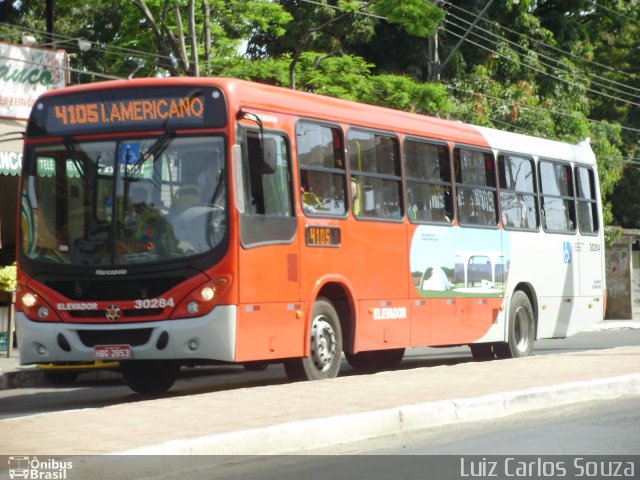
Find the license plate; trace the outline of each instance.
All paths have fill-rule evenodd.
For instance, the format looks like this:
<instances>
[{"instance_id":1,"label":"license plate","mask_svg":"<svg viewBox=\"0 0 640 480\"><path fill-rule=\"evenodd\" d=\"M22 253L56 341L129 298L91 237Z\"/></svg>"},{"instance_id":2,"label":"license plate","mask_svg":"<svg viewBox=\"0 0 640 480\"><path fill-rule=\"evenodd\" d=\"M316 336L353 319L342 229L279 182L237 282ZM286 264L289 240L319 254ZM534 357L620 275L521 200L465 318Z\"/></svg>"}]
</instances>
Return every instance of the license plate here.
<instances>
[{"instance_id":1,"label":"license plate","mask_svg":"<svg viewBox=\"0 0 640 480\"><path fill-rule=\"evenodd\" d=\"M96 345L94 348L94 359L99 360L114 360L131 359L131 345Z\"/></svg>"}]
</instances>

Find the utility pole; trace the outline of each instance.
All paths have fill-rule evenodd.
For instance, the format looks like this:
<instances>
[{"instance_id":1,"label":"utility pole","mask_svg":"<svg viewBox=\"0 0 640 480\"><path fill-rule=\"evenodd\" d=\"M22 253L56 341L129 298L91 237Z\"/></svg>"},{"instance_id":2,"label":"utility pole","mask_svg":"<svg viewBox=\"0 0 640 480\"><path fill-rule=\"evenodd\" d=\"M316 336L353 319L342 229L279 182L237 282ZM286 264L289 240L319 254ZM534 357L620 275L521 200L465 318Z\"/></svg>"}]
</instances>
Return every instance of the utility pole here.
<instances>
[{"instance_id":1,"label":"utility pole","mask_svg":"<svg viewBox=\"0 0 640 480\"><path fill-rule=\"evenodd\" d=\"M437 29L433 36L428 38L428 77L429 81L440 81L439 51L438 53L438 33Z\"/></svg>"},{"instance_id":2,"label":"utility pole","mask_svg":"<svg viewBox=\"0 0 640 480\"><path fill-rule=\"evenodd\" d=\"M490 6L493 2L493 0L489 0L470 26L455 46L451 51L445 60L439 65L436 63L434 63L434 68L436 71L435 78L440 79L440 73L450 61L455 53L459 50L462 44L467 38L473 29L484 15ZM435 57L437 59L437 53ZM437 43L437 36L436 41Z\"/></svg>"},{"instance_id":3,"label":"utility pole","mask_svg":"<svg viewBox=\"0 0 640 480\"><path fill-rule=\"evenodd\" d=\"M55 0L46 0L46 26L47 32L45 42L48 48L52 49L54 40L54 18Z\"/></svg>"}]
</instances>

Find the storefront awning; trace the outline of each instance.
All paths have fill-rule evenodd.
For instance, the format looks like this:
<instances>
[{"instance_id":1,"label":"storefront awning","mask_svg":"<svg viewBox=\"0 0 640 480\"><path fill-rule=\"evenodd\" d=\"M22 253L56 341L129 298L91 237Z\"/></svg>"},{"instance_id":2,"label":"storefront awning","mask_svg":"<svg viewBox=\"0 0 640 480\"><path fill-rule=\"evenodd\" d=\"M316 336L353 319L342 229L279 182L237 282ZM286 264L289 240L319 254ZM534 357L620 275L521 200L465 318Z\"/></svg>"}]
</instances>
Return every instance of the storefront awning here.
<instances>
[{"instance_id":1,"label":"storefront awning","mask_svg":"<svg viewBox=\"0 0 640 480\"><path fill-rule=\"evenodd\" d=\"M12 152L0 151L0 175L16 176L20 174L22 162L22 153L16 152ZM55 161L52 159L43 157L38 159L38 176L43 177L52 177L55 173ZM80 174L75 164L71 160L67 160L67 175L70 177L79 177Z\"/></svg>"},{"instance_id":2,"label":"storefront awning","mask_svg":"<svg viewBox=\"0 0 640 480\"><path fill-rule=\"evenodd\" d=\"M22 161L22 152L4 151L0 150L0 175L10 175L15 176L20 174L20 172Z\"/></svg>"}]
</instances>

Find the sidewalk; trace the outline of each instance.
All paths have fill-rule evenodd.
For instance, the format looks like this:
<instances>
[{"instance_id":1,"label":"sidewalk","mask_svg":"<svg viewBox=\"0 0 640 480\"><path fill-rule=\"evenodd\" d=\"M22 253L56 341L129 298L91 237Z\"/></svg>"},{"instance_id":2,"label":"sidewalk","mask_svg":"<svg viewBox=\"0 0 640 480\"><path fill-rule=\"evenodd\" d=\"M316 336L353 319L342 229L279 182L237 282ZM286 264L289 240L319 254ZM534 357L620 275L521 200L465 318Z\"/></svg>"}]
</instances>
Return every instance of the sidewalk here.
<instances>
[{"instance_id":1,"label":"sidewalk","mask_svg":"<svg viewBox=\"0 0 640 480\"><path fill-rule=\"evenodd\" d=\"M640 346L634 346L489 362L477 362L346 377L329 380L237 389L185 396L167 397L92 409L51 413L0 421L1 454L12 455L190 454L282 454L457 422L490 418L546 407L588 400L613 398L623 395L640 395Z\"/></svg>"}]
</instances>

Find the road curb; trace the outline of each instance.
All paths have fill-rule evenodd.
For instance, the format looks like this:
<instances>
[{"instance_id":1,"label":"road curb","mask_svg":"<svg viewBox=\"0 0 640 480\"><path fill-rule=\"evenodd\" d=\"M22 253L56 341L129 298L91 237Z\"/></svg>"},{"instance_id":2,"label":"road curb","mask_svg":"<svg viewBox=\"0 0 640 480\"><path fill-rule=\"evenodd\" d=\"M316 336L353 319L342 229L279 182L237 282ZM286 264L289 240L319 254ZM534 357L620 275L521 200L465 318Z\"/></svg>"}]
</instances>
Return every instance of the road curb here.
<instances>
[{"instance_id":1,"label":"road curb","mask_svg":"<svg viewBox=\"0 0 640 480\"><path fill-rule=\"evenodd\" d=\"M640 374L630 374L610 378L566 383L470 398L430 402L359 413L285 423L257 429L249 429L184 440L171 441L114 453L121 455L256 455L298 453L308 450L432 427L467 421L495 418L537 409L592 400L610 399L625 395L640 395Z\"/></svg>"}]
</instances>

